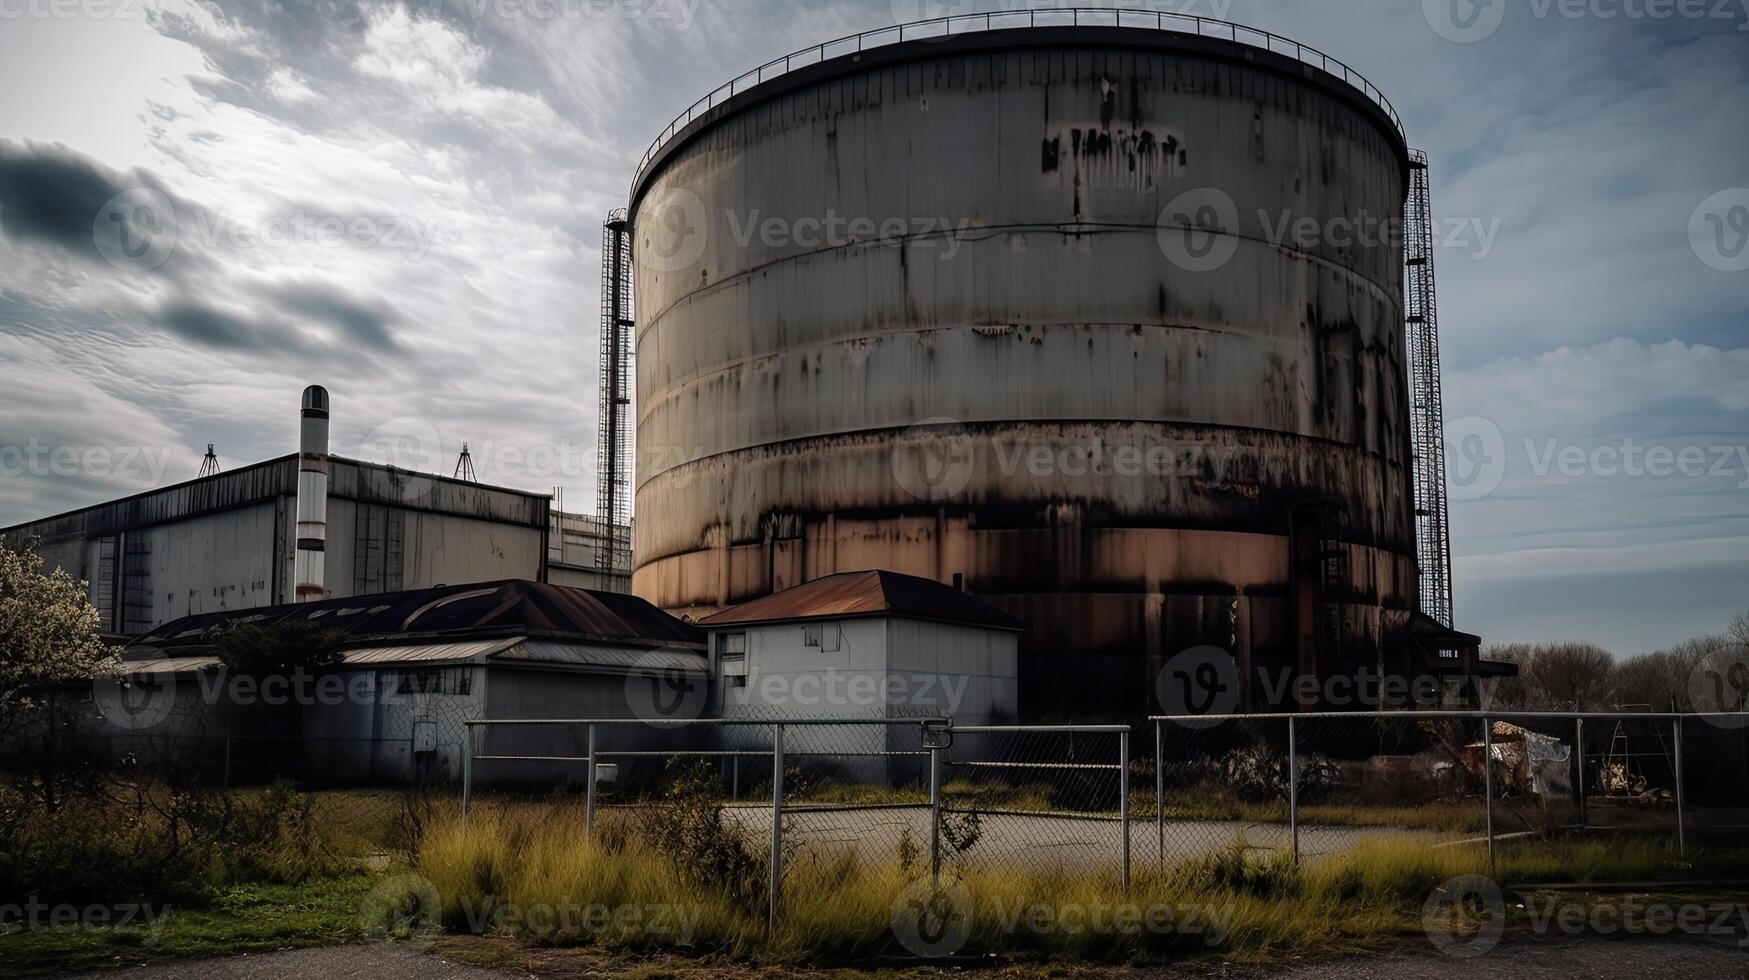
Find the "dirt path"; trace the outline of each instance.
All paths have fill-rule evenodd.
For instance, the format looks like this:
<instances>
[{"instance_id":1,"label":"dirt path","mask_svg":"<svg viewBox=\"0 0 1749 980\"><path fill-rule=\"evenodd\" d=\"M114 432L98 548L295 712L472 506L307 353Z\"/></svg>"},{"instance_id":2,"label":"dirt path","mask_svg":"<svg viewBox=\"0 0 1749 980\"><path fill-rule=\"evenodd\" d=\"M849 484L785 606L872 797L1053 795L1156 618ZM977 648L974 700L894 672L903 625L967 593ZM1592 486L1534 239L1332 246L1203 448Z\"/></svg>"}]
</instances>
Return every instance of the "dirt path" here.
<instances>
[{"instance_id":1,"label":"dirt path","mask_svg":"<svg viewBox=\"0 0 1749 980\"><path fill-rule=\"evenodd\" d=\"M1460 961L1444 958L1422 943L1396 953L1298 965L1238 966L1215 963L1166 968L1052 967L1010 967L990 971L954 970L969 977L1014 978L1127 976L1152 980L1197 980L1204 977L1238 980L1451 980L1535 980L1540 977L1579 980L1666 980L1735 980L1749 976L1749 953L1733 936L1709 941L1653 937L1583 938L1507 941L1486 956ZM748 967L702 965L670 956L643 963L612 960L586 950L529 950L519 954L487 941L477 941L492 962L515 964L487 969L464 965L444 956L382 945L333 947L168 964L87 975L92 980L302 980L504 980L508 978L609 976L642 966L653 975L744 980L774 974L770 971ZM941 976L940 967L887 967L881 976ZM818 978L866 975L853 970L818 971L784 970L775 975Z\"/></svg>"}]
</instances>

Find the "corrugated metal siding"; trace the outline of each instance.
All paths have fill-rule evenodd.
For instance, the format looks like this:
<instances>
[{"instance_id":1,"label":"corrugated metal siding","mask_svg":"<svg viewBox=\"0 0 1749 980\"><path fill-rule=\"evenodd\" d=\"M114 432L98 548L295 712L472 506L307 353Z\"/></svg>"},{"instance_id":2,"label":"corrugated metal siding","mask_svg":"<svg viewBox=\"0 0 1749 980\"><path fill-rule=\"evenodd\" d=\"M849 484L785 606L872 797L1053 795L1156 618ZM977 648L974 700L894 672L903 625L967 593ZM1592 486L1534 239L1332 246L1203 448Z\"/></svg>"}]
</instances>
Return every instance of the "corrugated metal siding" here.
<instances>
[{"instance_id":1,"label":"corrugated metal siding","mask_svg":"<svg viewBox=\"0 0 1749 980\"><path fill-rule=\"evenodd\" d=\"M341 663L345 666L479 662L491 660L607 668L620 671L669 671L706 672L708 664L704 654L672 649L644 650L511 637L503 639L357 648L346 652ZM127 661L126 668L129 674L159 674L195 671L220 666L216 656L178 656Z\"/></svg>"},{"instance_id":2,"label":"corrugated metal siding","mask_svg":"<svg viewBox=\"0 0 1749 980\"><path fill-rule=\"evenodd\" d=\"M380 503L417 511L429 511L546 529L550 500L547 496L407 471L371 463L331 457L330 496L370 503Z\"/></svg>"},{"instance_id":3,"label":"corrugated metal siding","mask_svg":"<svg viewBox=\"0 0 1749 980\"><path fill-rule=\"evenodd\" d=\"M494 656L523 642L520 637L493 640L362 648L346 651L343 661L345 665L467 661Z\"/></svg>"},{"instance_id":4,"label":"corrugated metal siding","mask_svg":"<svg viewBox=\"0 0 1749 980\"><path fill-rule=\"evenodd\" d=\"M518 660L523 661L611 668L629 671L677 670L702 673L707 672L708 660L703 654L671 649L642 650L591 645L561 643L543 640L528 640L512 649L506 650L495 659L503 661Z\"/></svg>"},{"instance_id":5,"label":"corrugated metal siding","mask_svg":"<svg viewBox=\"0 0 1749 980\"><path fill-rule=\"evenodd\" d=\"M132 530L257 503L282 494L295 496L296 456L287 456L190 482L183 483L4 529L8 537L24 534L37 536L47 543L71 537L92 537Z\"/></svg>"}]
</instances>

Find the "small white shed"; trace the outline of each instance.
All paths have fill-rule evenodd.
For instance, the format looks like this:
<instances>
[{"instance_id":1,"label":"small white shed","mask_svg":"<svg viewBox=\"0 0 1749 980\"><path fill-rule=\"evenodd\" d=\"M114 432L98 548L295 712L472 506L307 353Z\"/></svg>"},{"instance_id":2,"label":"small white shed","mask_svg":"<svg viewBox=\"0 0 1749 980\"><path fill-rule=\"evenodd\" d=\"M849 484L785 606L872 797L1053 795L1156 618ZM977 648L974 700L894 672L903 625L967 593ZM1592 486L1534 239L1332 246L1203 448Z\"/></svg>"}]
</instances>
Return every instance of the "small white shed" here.
<instances>
[{"instance_id":1,"label":"small white shed","mask_svg":"<svg viewBox=\"0 0 1749 980\"><path fill-rule=\"evenodd\" d=\"M726 719L841 718L889 719L947 717L962 725L1012 722L1018 714L1017 639L1025 624L963 592L931 580L881 569L835 574L722 611L697 623L709 632L713 712ZM916 747L916 732L860 726L809 734L823 750L853 752ZM769 740L764 732L748 732L748 742ZM724 732L733 741L734 727Z\"/></svg>"}]
</instances>

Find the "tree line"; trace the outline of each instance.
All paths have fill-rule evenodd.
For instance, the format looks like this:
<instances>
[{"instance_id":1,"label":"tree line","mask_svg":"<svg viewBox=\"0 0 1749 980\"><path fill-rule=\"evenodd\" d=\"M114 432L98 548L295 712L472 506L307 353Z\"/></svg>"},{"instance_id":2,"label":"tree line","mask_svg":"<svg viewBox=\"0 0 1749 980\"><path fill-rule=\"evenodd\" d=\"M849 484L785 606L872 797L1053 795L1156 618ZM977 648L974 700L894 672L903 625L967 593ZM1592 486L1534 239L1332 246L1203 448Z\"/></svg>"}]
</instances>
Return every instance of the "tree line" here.
<instances>
[{"instance_id":1,"label":"tree line","mask_svg":"<svg viewBox=\"0 0 1749 980\"><path fill-rule=\"evenodd\" d=\"M1600 646L1588 643L1502 644L1483 647L1482 658L1513 663L1519 667L1519 676L1497 680L1490 690L1489 707L1534 710L1606 711L1708 711L1749 710L1749 616L1749 612L1737 615L1723 633L1698 637L1652 652L1620 658Z\"/></svg>"}]
</instances>

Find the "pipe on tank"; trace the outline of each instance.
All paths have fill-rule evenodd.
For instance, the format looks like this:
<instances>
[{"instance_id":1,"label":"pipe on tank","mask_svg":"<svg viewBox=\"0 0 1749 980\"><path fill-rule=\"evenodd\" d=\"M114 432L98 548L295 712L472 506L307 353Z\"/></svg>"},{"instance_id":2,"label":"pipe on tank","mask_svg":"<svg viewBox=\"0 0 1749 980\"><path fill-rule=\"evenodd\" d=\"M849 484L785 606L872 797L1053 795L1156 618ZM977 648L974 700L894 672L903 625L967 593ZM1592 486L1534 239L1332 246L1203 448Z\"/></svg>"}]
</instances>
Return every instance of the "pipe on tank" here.
<instances>
[{"instance_id":1,"label":"pipe on tank","mask_svg":"<svg viewBox=\"0 0 1749 980\"><path fill-rule=\"evenodd\" d=\"M295 601L300 602L319 600L325 597L325 550L329 463L329 394L321 385L311 385L304 390L302 397L296 512L296 537L294 569Z\"/></svg>"}]
</instances>

